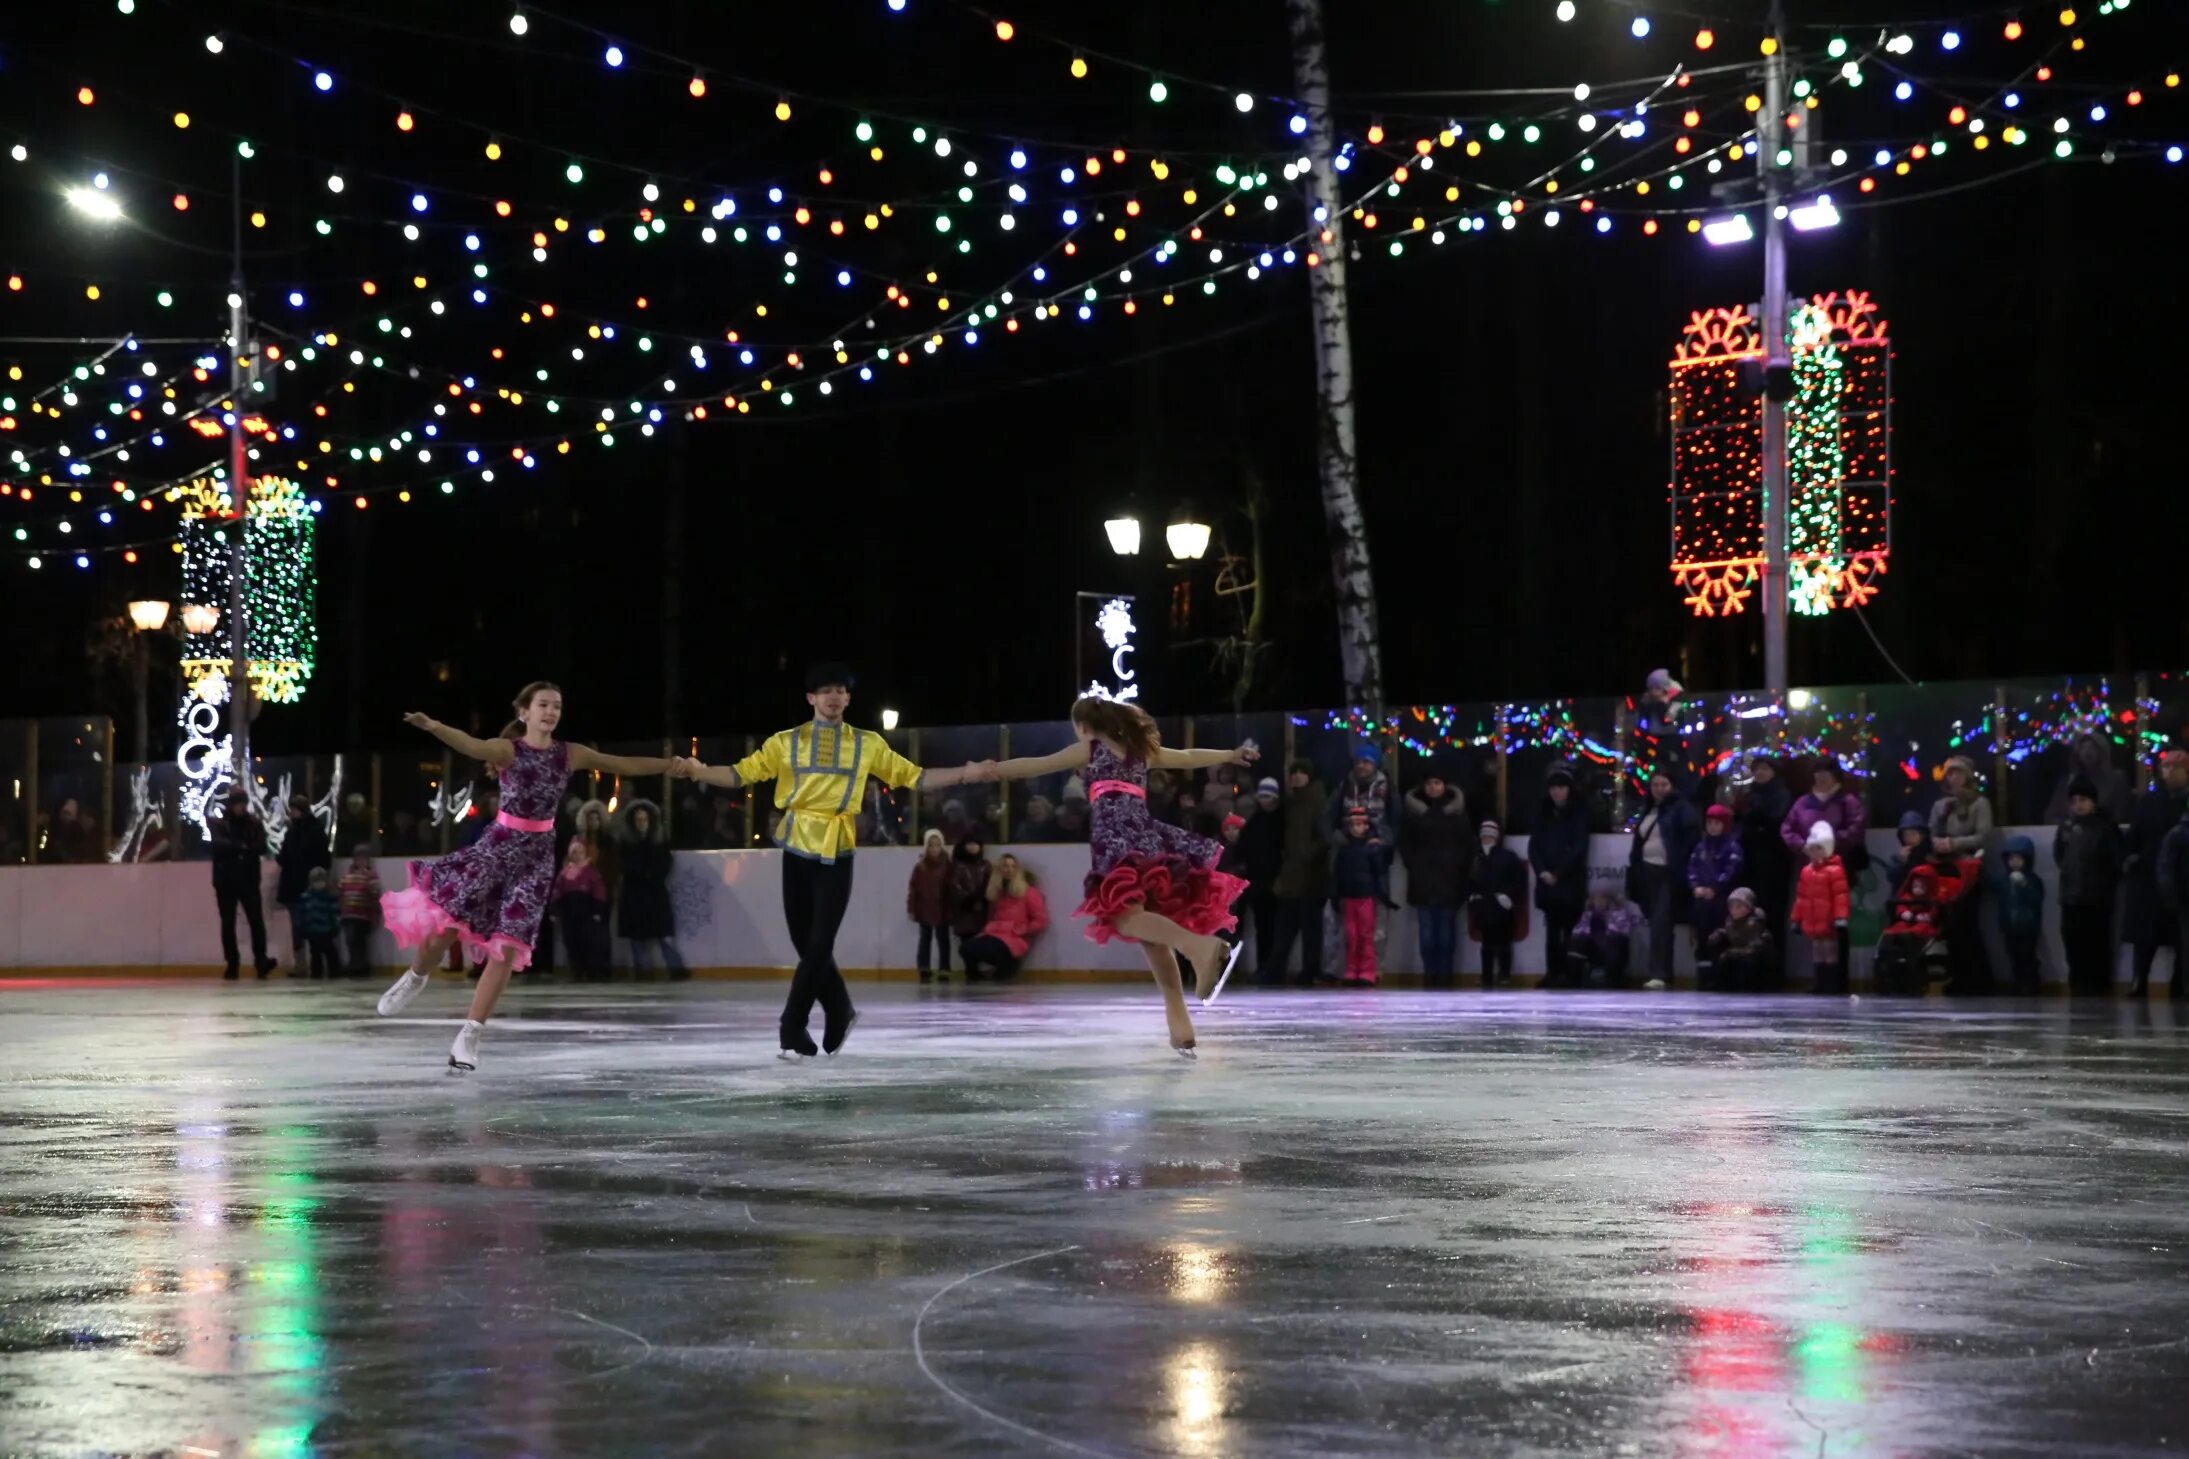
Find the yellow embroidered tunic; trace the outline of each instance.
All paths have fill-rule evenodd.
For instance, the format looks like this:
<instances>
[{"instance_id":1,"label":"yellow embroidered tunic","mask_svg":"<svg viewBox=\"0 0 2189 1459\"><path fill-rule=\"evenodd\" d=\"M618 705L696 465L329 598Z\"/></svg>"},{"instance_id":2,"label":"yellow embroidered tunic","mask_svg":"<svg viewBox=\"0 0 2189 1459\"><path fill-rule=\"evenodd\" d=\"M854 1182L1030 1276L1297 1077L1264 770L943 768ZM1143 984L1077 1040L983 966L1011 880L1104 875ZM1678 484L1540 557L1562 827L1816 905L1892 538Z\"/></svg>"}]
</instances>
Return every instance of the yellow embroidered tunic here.
<instances>
[{"instance_id":1,"label":"yellow embroidered tunic","mask_svg":"<svg viewBox=\"0 0 2189 1459\"><path fill-rule=\"evenodd\" d=\"M896 789L917 785L923 770L892 750L878 732L816 722L776 734L734 768L741 784L752 788L769 779L776 781L775 804L784 814L775 840L787 853L829 864L855 850L855 819L863 801L866 779L871 776Z\"/></svg>"}]
</instances>

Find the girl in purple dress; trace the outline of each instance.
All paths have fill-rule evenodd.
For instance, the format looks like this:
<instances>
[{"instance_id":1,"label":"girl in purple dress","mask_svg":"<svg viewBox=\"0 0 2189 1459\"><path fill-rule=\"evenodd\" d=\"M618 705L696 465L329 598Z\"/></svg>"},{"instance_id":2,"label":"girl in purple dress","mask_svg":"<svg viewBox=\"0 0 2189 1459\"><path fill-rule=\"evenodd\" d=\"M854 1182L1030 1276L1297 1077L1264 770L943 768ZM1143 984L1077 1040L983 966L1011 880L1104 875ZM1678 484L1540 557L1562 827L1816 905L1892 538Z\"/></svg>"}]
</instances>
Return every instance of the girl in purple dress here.
<instances>
[{"instance_id":1,"label":"girl in purple dress","mask_svg":"<svg viewBox=\"0 0 2189 1459\"><path fill-rule=\"evenodd\" d=\"M405 716L406 722L427 731L459 753L487 764L499 777L500 808L494 823L472 844L435 861L411 861L407 888L382 896L383 919L399 946L418 948L411 966L379 1000L380 1016L393 1016L413 1001L452 945L460 942L468 955L485 960L468 1015L451 1048L448 1065L459 1072L475 1069L481 1032L512 971L527 968L555 875L554 815L571 773L594 771L627 776L662 775L671 767L669 759L611 756L554 739L563 704L560 689L545 681L528 684L513 701L517 716L496 739L479 740L416 712Z\"/></svg>"},{"instance_id":2,"label":"girl in purple dress","mask_svg":"<svg viewBox=\"0 0 2189 1459\"><path fill-rule=\"evenodd\" d=\"M1196 968L1206 1003L1221 986L1244 943L1228 947L1216 934L1237 926L1230 907L1248 887L1242 879L1216 869L1224 848L1220 842L1154 819L1147 806L1146 777L1148 769L1196 769L1255 761L1254 749L1178 751L1162 747L1155 722L1136 705L1099 698L1081 698L1070 715L1079 743L1044 758L1003 761L990 772L997 779L1020 779L1083 771L1092 805L1092 863L1078 915L1092 920L1087 935L1100 945L1117 936L1140 944L1165 1001L1171 1046L1183 1057L1194 1058L1195 1036L1184 998L1177 955L1183 954Z\"/></svg>"}]
</instances>

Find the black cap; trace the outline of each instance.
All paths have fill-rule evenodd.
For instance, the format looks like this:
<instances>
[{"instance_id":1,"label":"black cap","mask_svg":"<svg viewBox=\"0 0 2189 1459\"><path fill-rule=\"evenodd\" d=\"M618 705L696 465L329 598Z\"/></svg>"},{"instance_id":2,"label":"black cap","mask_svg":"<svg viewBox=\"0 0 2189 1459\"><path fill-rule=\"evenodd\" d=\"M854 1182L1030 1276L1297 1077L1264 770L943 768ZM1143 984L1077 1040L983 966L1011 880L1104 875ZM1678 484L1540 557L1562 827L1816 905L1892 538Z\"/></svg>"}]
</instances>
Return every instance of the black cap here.
<instances>
[{"instance_id":1,"label":"black cap","mask_svg":"<svg viewBox=\"0 0 2189 1459\"><path fill-rule=\"evenodd\" d=\"M848 664L840 661L823 661L814 664L808 669L805 679L805 689L807 693L815 693L829 686L840 686L848 690L856 688L855 674Z\"/></svg>"}]
</instances>

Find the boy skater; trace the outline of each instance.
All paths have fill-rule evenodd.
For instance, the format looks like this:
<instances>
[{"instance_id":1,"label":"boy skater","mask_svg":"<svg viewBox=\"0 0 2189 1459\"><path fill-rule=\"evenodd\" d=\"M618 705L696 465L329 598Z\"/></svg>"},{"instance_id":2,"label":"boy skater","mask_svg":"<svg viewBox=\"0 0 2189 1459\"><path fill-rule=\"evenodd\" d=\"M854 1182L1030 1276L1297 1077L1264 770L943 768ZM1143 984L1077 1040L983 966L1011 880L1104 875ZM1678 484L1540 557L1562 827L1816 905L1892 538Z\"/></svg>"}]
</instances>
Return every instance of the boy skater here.
<instances>
[{"instance_id":1,"label":"boy skater","mask_svg":"<svg viewBox=\"0 0 2189 1459\"><path fill-rule=\"evenodd\" d=\"M838 1052L857 1015L834 957L834 944L850 897L856 821L870 776L894 788L943 788L971 780L971 768L924 771L892 750L878 732L846 726L854 676L846 666L828 662L808 671L805 695L814 712L813 722L777 734L734 767L711 767L692 759L676 759L671 774L730 789L775 780L775 804L783 813L776 839L783 851L782 882L786 923L799 958L781 1020L779 1057L793 1058ZM816 1000L824 1009L825 1034L818 1051L806 1027Z\"/></svg>"}]
</instances>

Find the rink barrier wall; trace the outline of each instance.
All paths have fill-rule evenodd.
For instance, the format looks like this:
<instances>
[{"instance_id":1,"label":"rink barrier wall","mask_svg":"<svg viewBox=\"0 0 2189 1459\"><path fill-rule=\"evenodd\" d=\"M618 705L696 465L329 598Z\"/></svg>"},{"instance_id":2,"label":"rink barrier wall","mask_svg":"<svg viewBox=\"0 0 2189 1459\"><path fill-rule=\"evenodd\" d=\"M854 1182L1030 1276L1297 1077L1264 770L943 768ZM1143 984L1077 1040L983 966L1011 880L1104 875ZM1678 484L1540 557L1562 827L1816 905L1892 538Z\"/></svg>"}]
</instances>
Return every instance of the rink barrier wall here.
<instances>
[{"instance_id":1,"label":"rink barrier wall","mask_svg":"<svg viewBox=\"0 0 2189 1459\"><path fill-rule=\"evenodd\" d=\"M209 867L203 862L0 868L0 969L47 975L217 977L222 959ZM781 912L781 854L774 851L679 851L671 885L683 955L699 977L786 979L795 959ZM1035 875L1050 904L1051 926L1033 944L1020 978L1029 982L1131 981L1147 975L1137 952L1130 944L1094 945L1070 914L1081 898L1088 854L1085 845L1009 846ZM852 900L836 947L846 977L863 980L910 980L917 933L904 910L907 882L918 851L887 846L857 852ZM2035 842L2048 896L2041 974L2050 988L2065 984L2049 828L2016 828ZM1413 913L1384 915L1382 969L1393 982L1418 981L1420 964ZM1630 839L1623 834L1592 837L1591 884L1623 884ZM271 902L274 864L266 863L265 891L269 949L287 971L292 958L287 914ZM1524 977L1543 973L1541 917L1531 907L1529 937L1515 949L1515 970ZM385 973L407 961L383 928L375 927L374 964ZM376 863L383 888L406 885L406 859L382 858ZM1462 980L1479 974L1479 947L1461 934ZM1680 937L1675 966L1678 982L1693 980L1690 939ZM1873 831L1867 839L1880 867L1895 849L1891 832ZM1797 946L1788 970L1793 983L1806 981L1806 951ZM1985 916L1995 970L2006 966L1994 923ZM1393 868L1393 899L1405 902L1405 869L1402 861ZM1857 950L1851 970L1858 983L1868 974L1869 953ZM629 967L629 945L616 940L617 967ZM1634 968L1644 968L1644 938L1636 938ZM1509 844L1525 856L1527 838L1515 836ZM2127 978L2125 948L2115 978Z\"/></svg>"}]
</instances>

